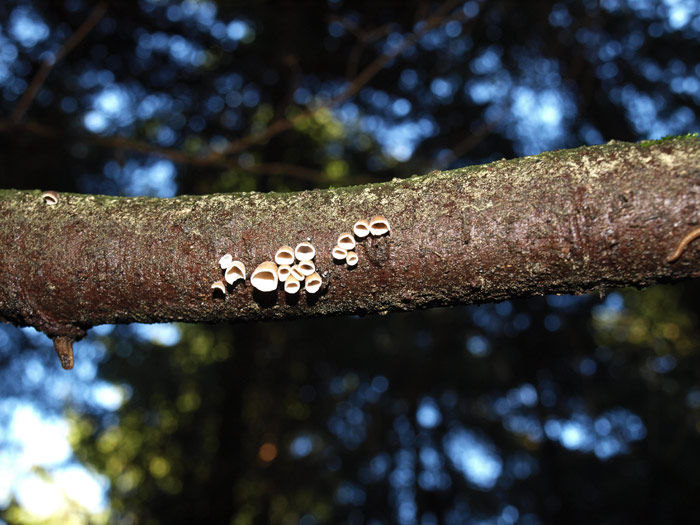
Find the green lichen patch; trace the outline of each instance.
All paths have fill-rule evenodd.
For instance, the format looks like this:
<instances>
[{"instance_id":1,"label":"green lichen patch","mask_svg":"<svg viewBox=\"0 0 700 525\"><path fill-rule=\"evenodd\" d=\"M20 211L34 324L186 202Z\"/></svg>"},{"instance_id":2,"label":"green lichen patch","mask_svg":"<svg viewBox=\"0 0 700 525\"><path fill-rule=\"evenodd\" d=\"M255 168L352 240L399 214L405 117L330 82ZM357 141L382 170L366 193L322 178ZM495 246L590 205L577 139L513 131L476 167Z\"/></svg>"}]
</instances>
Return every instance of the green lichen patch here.
<instances>
[{"instance_id":1,"label":"green lichen patch","mask_svg":"<svg viewBox=\"0 0 700 525\"><path fill-rule=\"evenodd\" d=\"M665 137L659 139L651 140L647 140L639 142L638 145L643 148L647 148L653 145L656 145L676 140L680 140L698 138L699 136L697 132L678 135L669 135Z\"/></svg>"}]
</instances>

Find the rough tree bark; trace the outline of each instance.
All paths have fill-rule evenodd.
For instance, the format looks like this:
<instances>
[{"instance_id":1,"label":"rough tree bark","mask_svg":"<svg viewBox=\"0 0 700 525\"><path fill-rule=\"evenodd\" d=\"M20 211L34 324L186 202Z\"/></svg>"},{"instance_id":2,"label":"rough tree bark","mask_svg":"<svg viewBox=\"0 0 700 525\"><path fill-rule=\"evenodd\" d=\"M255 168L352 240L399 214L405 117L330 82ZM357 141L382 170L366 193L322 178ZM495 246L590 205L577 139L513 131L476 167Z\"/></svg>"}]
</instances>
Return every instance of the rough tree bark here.
<instances>
[{"instance_id":1,"label":"rough tree bark","mask_svg":"<svg viewBox=\"0 0 700 525\"><path fill-rule=\"evenodd\" d=\"M690 278L700 275L700 243L692 245L673 263L667 261L683 237L696 229L700 218L700 138L687 137L639 144L617 143L560 151L373 185L285 194L222 194L161 199L62 194L55 205L46 205L40 191L0 191L0 319L18 325L31 325L51 336L64 366L72 366L71 342L82 337L90 326L106 323L182 321L209 322L293 318L307 316L374 313L489 301L551 293L579 293L628 285L639 286ZM249 274L261 262L271 259L279 246L308 239L317 247L316 264L325 284L318 294L257 293L247 280L230 287L225 297L212 292L210 285L222 276L217 261L226 251L245 263ZM355 221L378 214L385 215L392 225L391 235L364 240L358 245L359 264L353 269L333 262L330 253L339 233L349 231Z\"/></svg>"}]
</instances>

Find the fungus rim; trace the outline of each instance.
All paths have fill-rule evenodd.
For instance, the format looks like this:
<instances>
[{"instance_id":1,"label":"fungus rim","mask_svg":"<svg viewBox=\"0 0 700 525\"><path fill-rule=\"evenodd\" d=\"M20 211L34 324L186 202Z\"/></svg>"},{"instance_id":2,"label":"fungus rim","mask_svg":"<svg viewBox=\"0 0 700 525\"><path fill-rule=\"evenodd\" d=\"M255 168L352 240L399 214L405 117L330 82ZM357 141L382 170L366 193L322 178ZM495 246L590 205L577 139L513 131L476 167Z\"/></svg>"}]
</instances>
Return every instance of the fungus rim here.
<instances>
[{"instance_id":1,"label":"fungus rim","mask_svg":"<svg viewBox=\"0 0 700 525\"><path fill-rule=\"evenodd\" d=\"M363 219L356 222L353 227L353 234L359 238L363 238L367 237L370 233L370 226L368 220Z\"/></svg>"},{"instance_id":2,"label":"fungus rim","mask_svg":"<svg viewBox=\"0 0 700 525\"><path fill-rule=\"evenodd\" d=\"M301 261L296 265L300 273L305 277L312 275L316 270L315 264L310 260L306 261Z\"/></svg>"},{"instance_id":3,"label":"fungus rim","mask_svg":"<svg viewBox=\"0 0 700 525\"><path fill-rule=\"evenodd\" d=\"M335 246L331 251L333 259L342 261L346 259L347 255L347 250L344 249L338 246Z\"/></svg>"},{"instance_id":4,"label":"fungus rim","mask_svg":"<svg viewBox=\"0 0 700 525\"><path fill-rule=\"evenodd\" d=\"M232 284L240 279L245 280L246 276L245 265L240 261L232 261L228 268L226 270L224 275L225 279L228 284Z\"/></svg>"},{"instance_id":5,"label":"fungus rim","mask_svg":"<svg viewBox=\"0 0 700 525\"><path fill-rule=\"evenodd\" d=\"M305 285L305 292L312 294L317 293L320 289L322 285L322 280L320 276L317 272L312 273L306 280Z\"/></svg>"},{"instance_id":6,"label":"fungus rim","mask_svg":"<svg viewBox=\"0 0 700 525\"><path fill-rule=\"evenodd\" d=\"M278 278L280 282L285 282L290 275L291 273L291 268L288 264L283 264L278 266Z\"/></svg>"},{"instance_id":7,"label":"fungus rim","mask_svg":"<svg viewBox=\"0 0 700 525\"><path fill-rule=\"evenodd\" d=\"M340 234L337 240L337 246L347 251L353 250L355 248L356 244L355 238L354 238L352 233L348 232L345 232Z\"/></svg>"},{"instance_id":8,"label":"fungus rim","mask_svg":"<svg viewBox=\"0 0 700 525\"><path fill-rule=\"evenodd\" d=\"M305 275L301 273L299 269L297 264L293 265L290 270L290 275L296 279L300 282L304 281L305 279Z\"/></svg>"},{"instance_id":9,"label":"fungus rim","mask_svg":"<svg viewBox=\"0 0 700 525\"><path fill-rule=\"evenodd\" d=\"M50 190L42 193L42 198L44 201L46 205L51 206L55 205L58 203L59 197L57 192Z\"/></svg>"},{"instance_id":10,"label":"fungus rim","mask_svg":"<svg viewBox=\"0 0 700 525\"><path fill-rule=\"evenodd\" d=\"M219 260L219 264L222 270L228 270L233 261L233 256L229 253L224 254Z\"/></svg>"},{"instance_id":11,"label":"fungus rim","mask_svg":"<svg viewBox=\"0 0 700 525\"><path fill-rule=\"evenodd\" d=\"M295 260L295 254L294 250L291 246L285 245L279 248L275 254L274 258L274 262L279 265L290 265L294 264Z\"/></svg>"},{"instance_id":12,"label":"fungus rim","mask_svg":"<svg viewBox=\"0 0 700 525\"><path fill-rule=\"evenodd\" d=\"M299 280L290 275L284 284L284 291L289 294L294 294L298 293L301 289L301 284ZM296 289L289 289L296 286Z\"/></svg>"},{"instance_id":13,"label":"fungus rim","mask_svg":"<svg viewBox=\"0 0 700 525\"><path fill-rule=\"evenodd\" d=\"M219 291L223 294L225 295L226 293L226 288L224 282L223 283L222 279L211 284L210 289L214 290L214 292Z\"/></svg>"},{"instance_id":14,"label":"fungus rim","mask_svg":"<svg viewBox=\"0 0 700 525\"><path fill-rule=\"evenodd\" d=\"M277 288L279 280L278 279L278 266L272 261L265 261L257 266L251 275L250 281L253 287L262 292L272 292Z\"/></svg>"},{"instance_id":15,"label":"fungus rim","mask_svg":"<svg viewBox=\"0 0 700 525\"><path fill-rule=\"evenodd\" d=\"M391 229L389 222L383 215L378 215L373 217L370 221L370 233L374 236L381 236L390 233ZM376 226L383 223L383 227Z\"/></svg>"},{"instance_id":16,"label":"fungus rim","mask_svg":"<svg viewBox=\"0 0 700 525\"><path fill-rule=\"evenodd\" d=\"M294 251L294 255L298 261L312 260L315 256L316 252L315 247L309 242L300 242L296 247Z\"/></svg>"}]
</instances>

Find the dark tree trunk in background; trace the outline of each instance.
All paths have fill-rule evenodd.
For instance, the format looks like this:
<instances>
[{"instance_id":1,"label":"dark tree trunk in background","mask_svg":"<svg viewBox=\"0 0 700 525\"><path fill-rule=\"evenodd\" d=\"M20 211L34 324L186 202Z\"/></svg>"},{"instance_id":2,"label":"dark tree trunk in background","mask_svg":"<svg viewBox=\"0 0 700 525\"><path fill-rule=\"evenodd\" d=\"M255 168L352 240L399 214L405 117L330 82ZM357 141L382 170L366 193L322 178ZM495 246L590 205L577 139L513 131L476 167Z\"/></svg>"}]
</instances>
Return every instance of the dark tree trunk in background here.
<instances>
[{"instance_id":1,"label":"dark tree trunk in background","mask_svg":"<svg viewBox=\"0 0 700 525\"><path fill-rule=\"evenodd\" d=\"M90 326L107 323L178 321L205 322L294 318L308 316L377 313L445 305L483 302L550 293L579 293L628 285L639 286L700 276L700 251L692 244L674 264L667 260L683 238L698 225L700 205L700 138L688 137L641 144L615 143L555 152L373 185L285 194L228 194L164 199L62 194L55 206L46 205L39 191L1 191L0 196L0 318L10 323L34 326L60 341L79 339ZM258 293L247 281L231 287L225 297L213 295L209 285L222 277L217 260L227 251L245 264L249 275L258 264L271 259L280 245L293 245L309 238L317 249L316 264L325 283L319 294ZM363 240L358 247L359 263L354 269L333 262L330 252L339 233L350 230L355 221L382 213L392 223L391 235Z\"/></svg>"}]
</instances>

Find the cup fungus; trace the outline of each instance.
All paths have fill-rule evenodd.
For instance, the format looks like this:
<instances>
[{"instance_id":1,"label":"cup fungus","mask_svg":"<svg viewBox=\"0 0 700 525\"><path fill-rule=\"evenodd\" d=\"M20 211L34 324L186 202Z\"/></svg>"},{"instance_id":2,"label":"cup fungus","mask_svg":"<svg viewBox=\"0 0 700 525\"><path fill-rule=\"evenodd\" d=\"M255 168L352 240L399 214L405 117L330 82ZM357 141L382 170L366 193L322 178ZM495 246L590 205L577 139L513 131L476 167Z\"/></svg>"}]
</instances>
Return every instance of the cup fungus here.
<instances>
[{"instance_id":1,"label":"cup fungus","mask_svg":"<svg viewBox=\"0 0 700 525\"><path fill-rule=\"evenodd\" d=\"M298 293L301 287L299 280L290 275L285 282L284 287L285 292L291 294Z\"/></svg>"},{"instance_id":2,"label":"cup fungus","mask_svg":"<svg viewBox=\"0 0 700 525\"><path fill-rule=\"evenodd\" d=\"M58 193L54 191L46 191L42 193L42 197L45 203L50 206L57 204L57 203L59 199Z\"/></svg>"},{"instance_id":3,"label":"cup fungus","mask_svg":"<svg viewBox=\"0 0 700 525\"><path fill-rule=\"evenodd\" d=\"M352 234L348 232L343 232L338 238L337 242L337 246L347 251L355 249L356 244L355 240Z\"/></svg>"},{"instance_id":4,"label":"cup fungus","mask_svg":"<svg viewBox=\"0 0 700 525\"><path fill-rule=\"evenodd\" d=\"M290 265L294 264L295 259L294 250L289 246L285 245L278 249L275 255L275 262L279 265Z\"/></svg>"},{"instance_id":5,"label":"cup fungus","mask_svg":"<svg viewBox=\"0 0 700 525\"><path fill-rule=\"evenodd\" d=\"M347 254L346 260L348 265L350 266L354 266L358 263L359 259L357 254L353 251L349 251Z\"/></svg>"},{"instance_id":6,"label":"cup fungus","mask_svg":"<svg viewBox=\"0 0 700 525\"><path fill-rule=\"evenodd\" d=\"M388 221L382 215L377 215L371 219L370 224L370 233L374 236L380 236L386 234L390 232L390 226Z\"/></svg>"},{"instance_id":7,"label":"cup fungus","mask_svg":"<svg viewBox=\"0 0 700 525\"><path fill-rule=\"evenodd\" d=\"M332 250L332 257L337 260L345 260L347 255L347 250L344 249L338 246L335 246Z\"/></svg>"},{"instance_id":8,"label":"cup fungus","mask_svg":"<svg viewBox=\"0 0 700 525\"><path fill-rule=\"evenodd\" d=\"M313 294L319 291L322 284L322 280L318 273L315 272L309 276L306 280L305 285L305 290L309 293Z\"/></svg>"},{"instance_id":9,"label":"cup fungus","mask_svg":"<svg viewBox=\"0 0 700 525\"><path fill-rule=\"evenodd\" d=\"M315 264L310 260L308 261L302 261L298 263L298 269L300 273L306 277L310 276L316 271Z\"/></svg>"},{"instance_id":10,"label":"cup fungus","mask_svg":"<svg viewBox=\"0 0 700 525\"><path fill-rule=\"evenodd\" d=\"M291 269L289 265L283 264L278 267L278 278L280 282L285 282L290 275Z\"/></svg>"},{"instance_id":11,"label":"cup fungus","mask_svg":"<svg viewBox=\"0 0 700 525\"><path fill-rule=\"evenodd\" d=\"M218 291L223 294L225 294L226 293L225 286L224 282L220 280L215 282L211 285L211 289L215 290L214 291L214 292Z\"/></svg>"},{"instance_id":12,"label":"cup fungus","mask_svg":"<svg viewBox=\"0 0 700 525\"><path fill-rule=\"evenodd\" d=\"M290 272L290 276L294 278L298 281L304 281L305 277L305 276L300 270L298 265L295 265L291 267Z\"/></svg>"},{"instance_id":13,"label":"cup fungus","mask_svg":"<svg viewBox=\"0 0 700 525\"><path fill-rule=\"evenodd\" d=\"M356 222L352 229L354 233L358 238L362 238L367 237L370 233L370 226L368 221L363 219Z\"/></svg>"},{"instance_id":14,"label":"cup fungus","mask_svg":"<svg viewBox=\"0 0 700 525\"><path fill-rule=\"evenodd\" d=\"M278 269L276 264L271 261L267 261L260 264L253 272L250 279L252 286L263 292L268 292L273 291L277 288L278 282Z\"/></svg>"},{"instance_id":15,"label":"cup fungus","mask_svg":"<svg viewBox=\"0 0 700 525\"><path fill-rule=\"evenodd\" d=\"M224 275L225 279L228 284L233 284L236 280L241 279L245 280L246 275L245 271L245 267L243 263L239 261L232 261L229 266L226 270Z\"/></svg>"},{"instance_id":16,"label":"cup fungus","mask_svg":"<svg viewBox=\"0 0 700 525\"><path fill-rule=\"evenodd\" d=\"M219 263L220 267L224 270L228 270L228 269L233 261L232 255L230 253L226 253L225 255L220 258Z\"/></svg>"},{"instance_id":17,"label":"cup fungus","mask_svg":"<svg viewBox=\"0 0 700 525\"><path fill-rule=\"evenodd\" d=\"M295 256L298 261L305 261L312 260L315 256L315 249L312 244L306 242L302 242L297 245L294 252Z\"/></svg>"}]
</instances>

